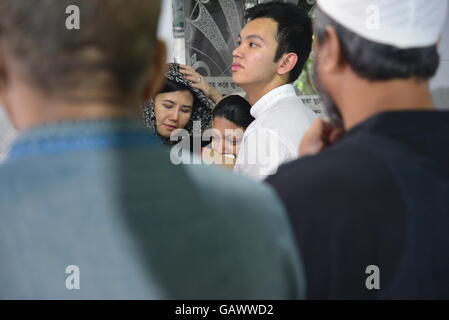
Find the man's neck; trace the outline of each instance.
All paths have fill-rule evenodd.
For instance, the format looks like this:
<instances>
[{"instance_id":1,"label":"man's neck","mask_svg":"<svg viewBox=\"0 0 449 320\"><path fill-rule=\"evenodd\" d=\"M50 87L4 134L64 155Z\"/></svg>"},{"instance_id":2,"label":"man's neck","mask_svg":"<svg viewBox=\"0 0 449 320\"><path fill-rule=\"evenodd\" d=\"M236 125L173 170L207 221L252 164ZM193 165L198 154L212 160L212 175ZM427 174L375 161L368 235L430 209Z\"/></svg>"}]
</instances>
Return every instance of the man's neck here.
<instances>
[{"instance_id":1,"label":"man's neck","mask_svg":"<svg viewBox=\"0 0 449 320\"><path fill-rule=\"evenodd\" d=\"M88 120L93 119L118 118L138 118L140 115L139 103L137 98L130 98L128 103L117 105L101 102L93 102L107 100L99 98L81 101L80 99L74 100L69 100L61 97L59 98L48 96L21 81L17 81L11 87L5 100L5 104L6 110L15 128L21 131L34 127L49 123L84 119ZM88 97L94 97L89 93Z\"/></svg>"},{"instance_id":2,"label":"man's neck","mask_svg":"<svg viewBox=\"0 0 449 320\"><path fill-rule=\"evenodd\" d=\"M345 129L348 130L371 117L379 113L387 111L428 110L433 110L433 103L428 85L428 81L417 81L414 79L408 79L404 80L395 80L378 82L359 81L347 86L347 91L342 90L339 95L340 101L336 103L340 106L340 108L344 121Z\"/></svg>"},{"instance_id":3,"label":"man's neck","mask_svg":"<svg viewBox=\"0 0 449 320\"><path fill-rule=\"evenodd\" d=\"M251 105L252 106L266 94L273 90L274 89L286 84L288 83L283 80L279 79L274 79L274 80L268 83L261 83L246 85L241 85L242 89L246 92L247 98L247 99Z\"/></svg>"}]
</instances>

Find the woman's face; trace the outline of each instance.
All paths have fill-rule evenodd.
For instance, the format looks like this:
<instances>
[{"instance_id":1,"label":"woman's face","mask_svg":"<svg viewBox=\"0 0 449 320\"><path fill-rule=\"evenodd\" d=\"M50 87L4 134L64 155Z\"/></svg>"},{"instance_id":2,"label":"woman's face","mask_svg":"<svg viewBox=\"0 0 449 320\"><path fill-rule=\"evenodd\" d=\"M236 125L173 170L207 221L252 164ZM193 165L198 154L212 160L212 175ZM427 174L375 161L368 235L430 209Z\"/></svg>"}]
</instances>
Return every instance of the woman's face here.
<instances>
[{"instance_id":1,"label":"woman's face","mask_svg":"<svg viewBox=\"0 0 449 320\"><path fill-rule=\"evenodd\" d=\"M158 94L155 99L155 107L156 129L160 135L166 138L170 138L171 133L176 129L185 128L191 118L193 107L193 98L192 93L188 90L183 90L181 91L176 91Z\"/></svg>"},{"instance_id":2,"label":"woman's face","mask_svg":"<svg viewBox=\"0 0 449 320\"><path fill-rule=\"evenodd\" d=\"M212 148L217 152L221 154L231 154L237 157L239 150L240 144L242 140L245 128L241 127L221 116L218 116L213 119L213 124L214 134L212 142Z\"/></svg>"}]
</instances>

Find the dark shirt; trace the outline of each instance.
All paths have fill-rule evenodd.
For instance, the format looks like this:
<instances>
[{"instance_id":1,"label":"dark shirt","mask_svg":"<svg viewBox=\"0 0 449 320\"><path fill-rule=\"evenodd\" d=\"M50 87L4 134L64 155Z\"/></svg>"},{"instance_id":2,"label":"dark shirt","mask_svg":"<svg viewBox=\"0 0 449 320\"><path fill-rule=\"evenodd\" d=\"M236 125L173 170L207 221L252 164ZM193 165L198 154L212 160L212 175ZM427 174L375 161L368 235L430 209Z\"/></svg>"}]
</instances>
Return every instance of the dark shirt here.
<instances>
[{"instance_id":1,"label":"dark shirt","mask_svg":"<svg viewBox=\"0 0 449 320\"><path fill-rule=\"evenodd\" d=\"M427 112L412 111L383 113L369 119L348 131L342 139L316 156L304 157L281 167L276 175L268 178L267 182L275 188L286 206L294 228L305 266L308 298L362 298L412 298L449 298L449 112ZM380 289L367 289L366 282L373 284L373 271L365 272L370 264L379 267Z\"/></svg>"}]
</instances>

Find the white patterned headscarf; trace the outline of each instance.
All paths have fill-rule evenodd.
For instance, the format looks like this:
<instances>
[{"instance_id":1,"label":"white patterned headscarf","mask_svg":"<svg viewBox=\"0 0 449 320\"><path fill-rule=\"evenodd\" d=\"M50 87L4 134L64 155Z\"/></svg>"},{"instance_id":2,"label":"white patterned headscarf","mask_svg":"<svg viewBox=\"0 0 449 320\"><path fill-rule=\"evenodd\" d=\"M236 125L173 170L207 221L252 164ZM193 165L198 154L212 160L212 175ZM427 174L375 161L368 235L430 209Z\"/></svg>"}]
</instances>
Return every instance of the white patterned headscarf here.
<instances>
[{"instance_id":1,"label":"white patterned headscarf","mask_svg":"<svg viewBox=\"0 0 449 320\"><path fill-rule=\"evenodd\" d=\"M212 127L211 126L213 105L212 103L201 90L192 87L191 82L185 78L183 74L179 72L179 65L175 63L170 63L168 66L168 70L165 75L167 79L182 85L189 89L196 98L194 104L191 118L184 129L188 131L191 136L201 136L202 132ZM144 119L146 126L153 130L157 133L156 128L155 106L154 99L151 99L142 106ZM164 143L170 145L176 143L160 136L163 142ZM201 127L193 125L195 121L201 121Z\"/></svg>"}]
</instances>

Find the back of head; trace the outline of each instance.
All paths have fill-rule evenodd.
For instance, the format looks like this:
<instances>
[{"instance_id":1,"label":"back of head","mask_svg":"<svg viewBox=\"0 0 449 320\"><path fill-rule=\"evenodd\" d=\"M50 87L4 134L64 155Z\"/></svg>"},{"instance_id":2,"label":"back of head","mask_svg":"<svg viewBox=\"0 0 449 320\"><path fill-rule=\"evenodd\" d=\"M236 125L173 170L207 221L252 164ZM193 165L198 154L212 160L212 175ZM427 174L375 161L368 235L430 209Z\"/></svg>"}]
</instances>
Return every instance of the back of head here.
<instances>
[{"instance_id":1,"label":"back of head","mask_svg":"<svg viewBox=\"0 0 449 320\"><path fill-rule=\"evenodd\" d=\"M358 75L371 81L385 81L395 79L415 78L421 80L427 80L434 76L438 68L439 62L439 57L437 49L437 41L440 34L445 15L446 1L427 1L419 0L394 2L382 0L375 5L367 0L358 1L354 0L319 0L317 9L314 28L319 44L325 40L326 27L330 26L335 29L338 36L344 58Z\"/></svg>"},{"instance_id":2,"label":"back of head","mask_svg":"<svg viewBox=\"0 0 449 320\"><path fill-rule=\"evenodd\" d=\"M29 85L50 96L68 100L122 104L138 96L149 76L152 56L156 43L156 31L161 1L121 0L28 0L23 1L9 0L1 0L0 5L0 52L14 60L22 77ZM72 29L67 26L71 19L70 13L79 12L79 28Z\"/></svg>"},{"instance_id":3,"label":"back of head","mask_svg":"<svg viewBox=\"0 0 449 320\"><path fill-rule=\"evenodd\" d=\"M247 100L242 97L238 95L229 95L218 102L213 111L213 118L218 117L222 117L234 123L238 126L245 128L247 128L254 119L250 112L251 106Z\"/></svg>"},{"instance_id":4,"label":"back of head","mask_svg":"<svg viewBox=\"0 0 449 320\"><path fill-rule=\"evenodd\" d=\"M299 76L310 54L312 45L312 25L311 20L307 12L303 9L290 3L274 2L268 2L253 7L247 10L245 17L250 20L261 18L272 18L278 25L278 29L277 36L278 46L275 57L275 62L279 60L283 54L293 52L298 56L298 60L294 68L290 71L289 78L289 82L294 82Z\"/></svg>"}]
</instances>

